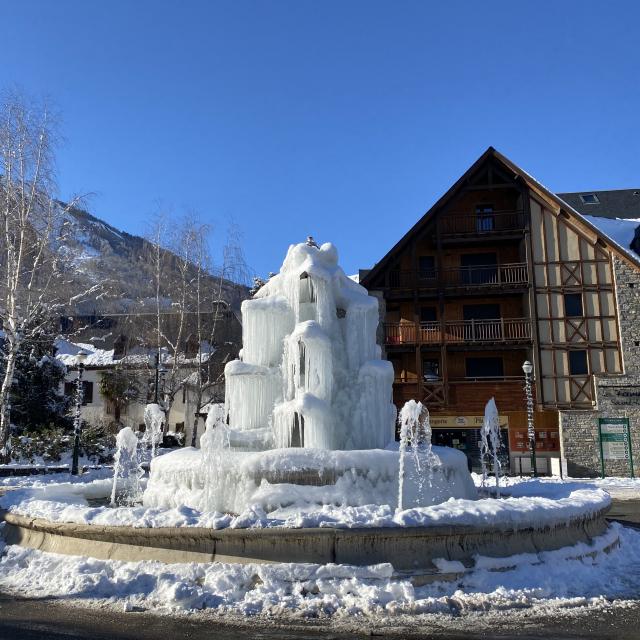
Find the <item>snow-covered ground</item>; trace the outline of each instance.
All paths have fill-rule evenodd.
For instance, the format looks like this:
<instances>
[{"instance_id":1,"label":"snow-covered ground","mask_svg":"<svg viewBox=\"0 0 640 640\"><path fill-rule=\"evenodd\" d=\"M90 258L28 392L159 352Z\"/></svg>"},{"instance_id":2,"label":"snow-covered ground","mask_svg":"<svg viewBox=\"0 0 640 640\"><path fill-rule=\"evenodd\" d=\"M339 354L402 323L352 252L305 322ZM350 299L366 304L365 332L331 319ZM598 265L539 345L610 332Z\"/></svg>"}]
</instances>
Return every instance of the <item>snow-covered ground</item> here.
<instances>
[{"instance_id":1,"label":"snow-covered ground","mask_svg":"<svg viewBox=\"0 0 640 640\"><path fill-rule=\"evenodd\" d=\"M142 608L160 613L185 613L202 615L251 616L285 619L331 618L336 624L355 624L360 620L392 625L471 620L480 615L485 622L492 616L571 616L608 608L624 607L640 597L640 532L615 524L591 546L580 544L556 551L498 559L475 557L475 566L453 581L440 581L416 587L407 579L393 575L393 566L386 564L369 567L301 564L270 565L209 563L168 565L156 562L125 563L59 555L0 544L0 589L29 597L53 597L127 610ZM190 509L165 511L140 508L90 508L85 499L109 494L111 470L103 469L78 477L56 475L9 479L15 487L2 500L5 507L60 520L142 526L282 526L283 520L291 526L362 526L365 520L374 525L419 524L426 518L441 522L469 518L469 508L481 521L526 516L553 517L551 503L563 502L576 506L578 500L594 500L601 505L609 499L601 488L625 488L640 492L640 481L613 478L600 481L516 478L502 479L512 497L504 500L453 501L425 509L411 509L396 515L389 507L351 508L326 507L314 515L246 513L236 518L222 514L202 514ZM464 570L461 564L442 561L439 569L446 573ZM494 505L520 502L523 512ZM620 546L610 548L619 538Z\"/></svg>"},{"instance_id":2,"label":"snow-covered ground","mask_svg":"<svg viewBox=\"0 0 640 640\"><path fill-rule=\"evenodd\" d=\"M476 558L475 567L455 581L440 581L424 586L413 586L409 580L394 578L392 565L385 564L368 567L302 564L267 565L251 564L247 565L216 563L167 565L155 562L126 563L65 556L9 546L0 562L0 589L31 597L72 599L129 610L139 608L165 613L206 609L211 613L290 618L377 619L382 622L421 624L425 617L454 618L493 615L529 615L544 611L546 615L568 615L590 609L624 606L640 596L640 532L614 524L608 533L597 539L593 548L582 544L556 551L516 556L506 559ZM618 536L620 547L604 552ZM457 568L442 563L445 571Z\"/></svg>"},{"instance_id":3,"label":"snow-covered ground","mask_svg":"<svg viewBox=\"0 0 640 640\"><path fill-rule=\"evenodd\" d=\"M523 484L534 483L554 484L579 483L587 487L596 487L602 489L617 499L640 499L640 478L620 477L590 478L569 478L547 477L535 479L529 476L505 476L500 479L500 487L505 487L508 494L515 495L512 487ZM482 474L472 473L472 477L477 487L482 487ZM487 481L487 487L495 487L495 479L490 477Z\"/></svg>"},{"instance_id":4,"label":"snow-covered ground","mask_svg":"<svg viewBox=\"0 0 640 640\"><path fill-rule=\"evenodd\" d=\"M76 484L83 486L95 480L112 478L113 474L113 468L104 466L90 469L81 475L74 476L69 473L55 473L21 476L12 476L0 477L0 489L5 488L27 488L38 489L46 486L63 484L67 483Z\"/></svg>"}]
</instances>

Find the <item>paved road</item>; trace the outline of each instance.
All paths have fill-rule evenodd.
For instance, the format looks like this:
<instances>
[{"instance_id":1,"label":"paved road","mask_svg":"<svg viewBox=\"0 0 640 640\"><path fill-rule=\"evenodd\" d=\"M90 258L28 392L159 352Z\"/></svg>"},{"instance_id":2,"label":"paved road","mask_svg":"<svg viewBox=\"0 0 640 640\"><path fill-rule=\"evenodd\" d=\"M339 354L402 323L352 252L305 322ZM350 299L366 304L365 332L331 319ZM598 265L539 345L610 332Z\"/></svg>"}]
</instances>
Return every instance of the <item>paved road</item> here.
<instances>
[{"instance_id":1,"label":"paved road","mask_svg":"<svg viewBox=\"0 0 640 640\"><path fill-rule=\"evenodd\" d=\"M263 622L258 626L222 624L216 620L160 617L144 613L117 613L107 610L70 606L56 600L13 598L0 593L0 640L176 640L180 639L199 640L293 640L301 638L312 640L354 640L365 637L385 637L393 640L427 638L443 640L479 640L489 638L500 640L515 638L522 640L538 640L545 638L556 640L638 640L640 624L640 605L615 611L603 611L561 620L533 617L515 625L508 620L480 619L473 625L463 622L418 628L400 628L384 631L364 622L361 633L340 633L313 623L279 628L272 624Z\"/></svg>"}]
</instances>

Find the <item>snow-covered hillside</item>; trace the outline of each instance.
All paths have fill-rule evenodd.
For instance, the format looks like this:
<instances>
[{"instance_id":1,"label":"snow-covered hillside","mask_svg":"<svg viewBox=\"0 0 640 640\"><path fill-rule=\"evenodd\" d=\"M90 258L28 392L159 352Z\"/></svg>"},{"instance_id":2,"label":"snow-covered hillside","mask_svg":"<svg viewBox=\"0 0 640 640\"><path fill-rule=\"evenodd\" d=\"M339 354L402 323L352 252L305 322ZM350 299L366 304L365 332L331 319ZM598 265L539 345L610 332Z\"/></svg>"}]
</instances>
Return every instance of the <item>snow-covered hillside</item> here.
<instances>
[{"instance_id":1,"label":"snow-covered hillside","mask_svg":"<svg viewBox=\"0 0 640 640\"><path fill-rule=\"evenodd\" d=\"M72 208L64 213L62 225L56 234L59 239L57 249L66 258L65 262L71 266L69 276L72 287L80 291L99 283L103 284L103 291L100 295L80 304L73 312L79 313L110 312L127 312L134 307L138 309L147 301L150 306L155 305L153 280L152 245L144 238L121 231L102 220L80 209ZM225 280L223 284L223 298L236 308L246 296L247 287ZM220 283L218 277L211 276L211 284L217 288ZM168 251L168 264L172 264L171 255ZM166 300L167 307L171 307L171 300ZM169 279L172 274L164 274Z\"/></svg>"}]
</instances>

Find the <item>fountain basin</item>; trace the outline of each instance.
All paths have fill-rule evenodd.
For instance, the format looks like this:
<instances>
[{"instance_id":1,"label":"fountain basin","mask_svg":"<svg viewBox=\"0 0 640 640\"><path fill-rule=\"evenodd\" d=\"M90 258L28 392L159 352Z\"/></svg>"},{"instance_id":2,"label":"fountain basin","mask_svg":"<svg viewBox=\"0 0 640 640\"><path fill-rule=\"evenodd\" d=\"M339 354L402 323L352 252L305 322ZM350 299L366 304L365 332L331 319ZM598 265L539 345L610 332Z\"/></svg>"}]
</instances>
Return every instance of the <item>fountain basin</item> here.
<instances>
[{"instance_id":1,"label":"fountain basin","mask_svg":"<svg viewBox=\"0 0 640 640\"><path fill-rule=\"evenodd\" d=\"M590 545L593 539L607 531L607 506L596 511L572 517L563 522L550 525L540 525L532 522L525 526L498 524L430 526L426 527L375 527L344 529L321 528L305 529L282 528L217 530L197 527L170 527L144 528L53 522L6 512L0 514L5 521L4 536L7 543L58 553L127 561L153 560L165 562L209 562L213 561L249 563L298 562L367 565L390 562L396 571L436 572L435 559L443 559L462 562L466 566L473 566L474 556L505 557L517 554L554 550L581 542ZM583 552L589 553L588 545Z\"/></svg>"},{"instance_id":2,"label":"fountain basin","mask_svg":"<svg viewBox=\"0 0 640 640\"><path fill-rule=\"evenodd\" d=\"M284 507L330 504L348 506L397 503L398 487L399 454L396 443L392 448L349 451L291 448L252 452L225 450L217 462L219 468L206 472L201 449L187 448L175 451L153 460L143 502L145 507L176 508L185 506L202 511L242 512L249 507L258 505L267 512ZM444 447L433 447L435 463L428 478L425 469L420 473L414 469L415 462L411 453L405 454L404 507L427 506L442 503L451 498L476 499L477 492L467 468L467 458L459 451ZM420 492L416 478L423 484Z\"/></svg>"}]
</instances>

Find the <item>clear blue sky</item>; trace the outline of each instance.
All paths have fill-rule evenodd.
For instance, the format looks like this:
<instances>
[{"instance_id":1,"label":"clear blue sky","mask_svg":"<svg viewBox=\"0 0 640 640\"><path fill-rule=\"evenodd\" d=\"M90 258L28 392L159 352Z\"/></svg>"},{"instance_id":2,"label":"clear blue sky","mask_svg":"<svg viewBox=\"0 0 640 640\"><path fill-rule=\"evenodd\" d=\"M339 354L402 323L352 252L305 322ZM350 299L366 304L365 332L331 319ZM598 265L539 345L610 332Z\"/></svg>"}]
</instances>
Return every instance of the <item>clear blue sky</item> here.
<instances>
[{"instance_id":1,"label":"clear blue sky","mask_svg":"<svg viewBox=\"0 0 640 640\"><path fill-rule=\"evenodd\" d=\"M174 1L0 0L3 45L0 66L0 86L18 83L29 93L49 95L63 114L66 143L58 158L61 195L95 191L89 207L93 213L132 233L142 233L158 201L198 211L222 233L230 217L241 225L248 262L258 274L277 269L288 244L312 236L338 245L345 270L352 272L376 262L487 146L492 144L555 191L640 187L640 3L633 1L384 2L314 1Z\"/></svg>"}]
</instances>

